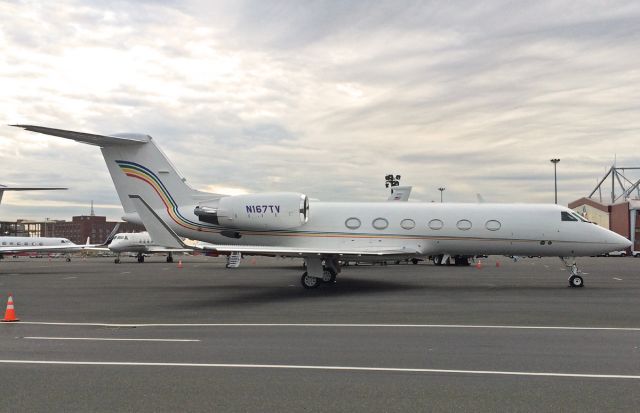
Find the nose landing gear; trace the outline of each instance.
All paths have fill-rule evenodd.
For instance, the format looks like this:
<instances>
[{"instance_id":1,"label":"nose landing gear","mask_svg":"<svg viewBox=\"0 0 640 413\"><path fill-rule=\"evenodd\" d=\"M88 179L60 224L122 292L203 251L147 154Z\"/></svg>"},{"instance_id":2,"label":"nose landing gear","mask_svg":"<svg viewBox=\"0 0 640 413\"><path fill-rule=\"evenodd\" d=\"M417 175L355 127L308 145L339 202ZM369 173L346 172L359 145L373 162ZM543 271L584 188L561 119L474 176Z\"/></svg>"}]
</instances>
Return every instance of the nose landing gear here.
<instances>
[{"instance_id":1,"label":"nose landing gear","mask_svg":"<svg viewBox=\"0 0 640 413\"><path fill-rule=\"evenodd\" d=\"M563 262L570 272L570 276L568 280L569 282L569 286L573 288L580 288L584 286L584 282L581 275L581 271L578 269L577 264L574 257L572 263L569 263L566 257L559 257Z\"/></svg>"}]
</instances>

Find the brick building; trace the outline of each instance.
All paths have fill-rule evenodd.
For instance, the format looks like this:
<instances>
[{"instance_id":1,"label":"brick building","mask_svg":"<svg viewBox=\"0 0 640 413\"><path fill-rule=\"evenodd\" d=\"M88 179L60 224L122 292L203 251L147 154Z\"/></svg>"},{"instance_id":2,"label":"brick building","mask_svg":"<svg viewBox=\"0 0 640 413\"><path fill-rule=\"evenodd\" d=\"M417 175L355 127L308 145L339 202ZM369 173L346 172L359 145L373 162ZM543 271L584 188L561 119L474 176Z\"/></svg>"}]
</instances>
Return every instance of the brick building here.
<instances>
[{"instance_id":1,"label":"brick building","mask_svg":"<svg viewBox=\"0 0 640 413\"><path fill-rule=\"evenodd\" d=\"M602 203L590 198L585 197L569 203L569 207L582 215L587 219L603 227L611 230L631 240L633 244L631 249L635 251L640 251L640 200L628 200L612 204Z\"/></svg>"},{"instance_id":2,"label":"brick building","mask_svg":"<svg viewBox=\"0 0 640 413\"><path fill-rule=\"evenodd\" d=\"M112 221L107 221L105 216L86 215L81 216L74 216L71 221L59 220L34 221L28 220L19 220L16 222L0 222L0 234L4 235L25 236L60 237L66 238L77 244L84 244L89 236L90 243L100 243L104 242L118 222ZM120 222L120 226L117 232L139 232L144 231L144 226L124 222Z\"/></svg>"}]
</instances>

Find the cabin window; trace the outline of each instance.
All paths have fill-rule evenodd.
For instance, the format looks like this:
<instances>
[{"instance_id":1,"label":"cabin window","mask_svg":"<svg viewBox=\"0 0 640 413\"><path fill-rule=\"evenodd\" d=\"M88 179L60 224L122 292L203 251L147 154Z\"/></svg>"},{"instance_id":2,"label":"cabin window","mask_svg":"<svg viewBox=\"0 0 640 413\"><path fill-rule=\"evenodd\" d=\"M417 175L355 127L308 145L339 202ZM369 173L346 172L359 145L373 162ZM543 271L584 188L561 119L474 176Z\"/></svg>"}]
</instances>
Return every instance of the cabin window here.
<instances>
[{"instance_id":1,"label":"cabin window","mask_svg":"<svg viewBox=\"0 0 640 413\"><path fill-rule=\"evenodd\" d=\"M428 224L429 228L433 230L437 230L442 229L444 225L442 220L438 219L432 219Z\"/></svg>"},{"instance_id":2,"label":"cabin window","mask_svg":"<svg viewBox=\"0 0 640 413\"><path fill-rule=\"evenodd\" d=\"M2 245L5 246L6 244L6 242L2 242Z\"/></svg>"},{"instance_id":3,"label":"cabin window","mask_svg":"<svg viewBox=\"0 0 640 413\"><path fill-rule=\"evenodd\" d=\"M501 228L501 224L499 221L495 220L490 220L486 222L485 227L488 230L492 231L496 231L500 229Z\"/></svg>"},{"instance_id":4,"label":"cabin window","mask_svg":"<svg viewBox=\"0 0 640 413\"><path fill-rule=\"evenodd\" d=\"M43 246L44 245L41 241L39 244L39 246Z\"/></svg>"},{"instance_id":5,"label":"cabin window","mask_svg":"<svg viewBox=\"0 0 640 413\"><path fill-rule=\"evenodd\" d=\"M457 223L457 228L461 230L468 230L472 228L472 224L471 221L464 219L463 220L459 220Z\"/></svg>"},{"instance_id":6,"label":"cabin window","mask_svg":"<svg viewBox=\"0 0 640 413\"><path fill-rule=\"evenodd\" d=\"M382 230L387 228L388 226L388 221L384 218L375 218L377 219L373 220L372 225L375 229Z\"/></svg>"},{"instance_id":7,"label":"cabin window","mask_svg":"<svg viewBox=\"0 0 640 413\"><path fill-rule=\"evenodd\" d=\"M416 225L414 220L410 219L403 219L400 224L403 229L408 230L413 229L415 226Z\"/></svg>"},{"instance_id":8,"label":"cabin window","mask_svg":"<svg viewBox=\"0 0 640 413\"><path fill-rule=\"evenodd\" d=\"M354 230L359 228L361 226L361 222L358 218L352 217L350 218L348 218L345 222L345 226L350 229Z\"/></svg>"},{"instance_id":9,"label":"cabin window","mask_svg":"<svg viewBox=\"0 0 640 413\"><path fill-rule=\"evenodd\" d=\"M578 221L578 219L570 213L565 211L562 211L561 214L561 220L564 221Z\"/></svg>"}]
</instances>

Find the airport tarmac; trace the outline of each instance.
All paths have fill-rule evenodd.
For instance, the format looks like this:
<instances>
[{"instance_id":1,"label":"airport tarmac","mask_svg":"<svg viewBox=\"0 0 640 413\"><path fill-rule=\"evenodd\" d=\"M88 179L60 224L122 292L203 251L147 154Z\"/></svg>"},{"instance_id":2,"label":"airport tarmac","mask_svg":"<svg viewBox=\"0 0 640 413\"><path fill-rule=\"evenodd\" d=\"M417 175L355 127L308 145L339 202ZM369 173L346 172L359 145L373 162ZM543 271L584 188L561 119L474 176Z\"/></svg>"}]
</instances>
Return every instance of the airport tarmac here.
<instances>
[{"instance_id":1,"label":"airport tarmac","mask_svg":"<svg viewBox=\"0 0 640 413\"><path fill-rule=\"evenodd\" d=\"M585 288L567 288L567 272L558 258L522 259L515 263L505 257L488 257L482 267L436 267L431 264L346 267L334 285L325 285L314 291L300 287L301 260L246 257L239 269L225 269L223 258L183 257L184 269L165 262L163 257L150 257L143 265L126 258L119 266L107 258L77 258L72 261L22 258L0 260L0 295L13 294L20 323L0 323L0 411L352 411L638 411L640 394L640 258L583 258L578 261L585 274Z\"/></svg>"}]
</instances>

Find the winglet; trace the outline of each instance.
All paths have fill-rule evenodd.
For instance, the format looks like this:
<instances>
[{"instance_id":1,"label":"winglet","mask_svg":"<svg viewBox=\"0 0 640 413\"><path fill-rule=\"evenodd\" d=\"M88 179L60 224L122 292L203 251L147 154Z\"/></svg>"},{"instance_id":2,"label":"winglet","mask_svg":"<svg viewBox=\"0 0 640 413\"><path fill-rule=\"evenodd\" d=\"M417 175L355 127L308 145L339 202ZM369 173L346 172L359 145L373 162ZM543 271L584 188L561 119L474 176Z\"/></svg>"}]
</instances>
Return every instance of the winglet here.
<instances>
[{"instance_id":1,"label":"winglet","mask_svg":"<svg viewBox=\"0 0 640 413\"><path fill-rule=\"evenodd\" d=\"M180 238L157 214L141 196L137 195L129 195L129 196L142 222L155 244L170 248L189 248Z\"/></svg>"}]
</instances>

